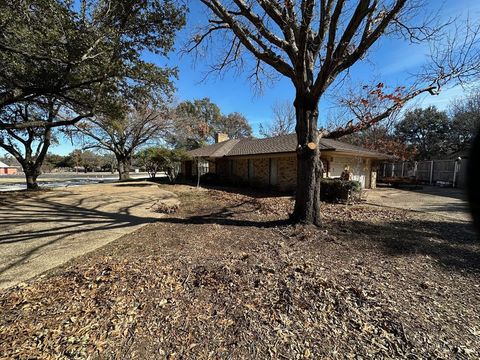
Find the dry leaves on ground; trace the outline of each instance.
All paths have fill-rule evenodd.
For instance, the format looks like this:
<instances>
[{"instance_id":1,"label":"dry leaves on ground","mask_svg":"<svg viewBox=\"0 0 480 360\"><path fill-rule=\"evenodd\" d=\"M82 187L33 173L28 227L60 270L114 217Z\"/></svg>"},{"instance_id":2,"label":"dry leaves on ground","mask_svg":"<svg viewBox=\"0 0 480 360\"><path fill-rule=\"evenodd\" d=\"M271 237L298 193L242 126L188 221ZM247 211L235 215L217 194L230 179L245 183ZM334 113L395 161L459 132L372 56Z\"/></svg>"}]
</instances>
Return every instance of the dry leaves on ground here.
<instances>
[{"instance_id":1,"label":"dry leaves on ground","mask_svg":"<svg viewBox=\"0 0 480 360\"><path fill-rule=\"evenodd\" d=\"M390 253L386 240L414 242L432 241L439 247L461 240L446 237L441 224L434 225L415 214L360 205L351 206L323 204L325 226L321 229L282 223L291 210L292 202L290 198L250 196L212 190L208 192L186 193L179 214L173 214L120 239L97 252L81 258L50 275L27 284L0 293L0 354L6 358L162 358L177 359L230 358L314 359L321 358L479 358L480 332L478 274L472 262L468 268L448 267L438 252ZM451 236L467 236L459 227ZM398 231L402 226L407 227L415 223L414 229ZM473 252L479 253L478 245L469 244Z\"/></svg>"}]
</instances>

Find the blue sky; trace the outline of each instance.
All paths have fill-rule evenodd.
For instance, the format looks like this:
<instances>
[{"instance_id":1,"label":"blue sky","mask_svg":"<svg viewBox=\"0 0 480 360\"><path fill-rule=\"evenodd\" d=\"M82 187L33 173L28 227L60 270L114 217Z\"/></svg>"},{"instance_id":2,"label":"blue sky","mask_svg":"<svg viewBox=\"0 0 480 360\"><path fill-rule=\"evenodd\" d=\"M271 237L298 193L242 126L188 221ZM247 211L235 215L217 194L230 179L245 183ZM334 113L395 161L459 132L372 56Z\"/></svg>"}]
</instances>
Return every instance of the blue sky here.
<instances>
[{"instance_id":1,"label":"blue sky","mask_svg":"<svg viewBox=\"0 0 480 360\"><path fill-rule=\"evenodd\" d=\"M219 106L223 113L237 112L244 113L256 133L260 124L266 124L271 120L272 114L271 107L276 101L283 100L293 101L294 92L289 80L283 79L266 88L262 94L257 95L243 73L236 76L233 72L225 73L222 77L214 76L208 77L206 81L202 81L209 64L201 58L195 64L191 55L181 55L177 52L173 52L168 59L158 57L148 56L149 60L161 65L178 66L179 72L179 78L175 83L177 90L175 97L179 101L207 97ZM352 79L369 80L374 76L379 77L384 83L394 86L404 84L409 75L425 61L425 56L429 49L422 45L411 45L402 40L385 38L375 45L368 58L368 62L356 64L351 70ZM444 2L442 16L457 16L461 18L468 16L473 19L478 19L480 14L480 0L457 0ZM196 26L204 21L206 14L198 0L190 0L190 9L186 28L180 32L177 38L177 50L181 47ZM419 106L427 106L431 104L443 109L456 97L461 96L463 90L459 88L445 90L439 97L425 96L414 103ZM66 140L62 140L60 144L52 147L51 152L65 154L73 149L72 145ZM324 122L326 116L334 105L327 99L320 104L320 122ZM426 11L433 11L438 8L440 1L432 0L425 0L429 4Z\"/></svg>"}]
</instances>

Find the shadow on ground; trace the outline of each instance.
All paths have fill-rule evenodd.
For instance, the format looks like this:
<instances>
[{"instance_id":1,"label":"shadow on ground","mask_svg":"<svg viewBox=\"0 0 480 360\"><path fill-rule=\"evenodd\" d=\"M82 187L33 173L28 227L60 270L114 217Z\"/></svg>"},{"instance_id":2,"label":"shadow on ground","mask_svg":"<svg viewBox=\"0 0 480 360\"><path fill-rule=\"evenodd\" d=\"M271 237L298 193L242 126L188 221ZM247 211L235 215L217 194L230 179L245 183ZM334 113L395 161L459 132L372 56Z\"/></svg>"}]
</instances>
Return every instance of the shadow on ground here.
<instances>
[{"instance_id":1,"label":"shadow on ground","mask_svg":"<svg viewBox=\"0 0 480 360\"><path fill-rule=\"evenodd\" d=\"M453 270L461 270L480 271L480 237L475 231L471 223L458 221L439 221L439 219L429 220L427 215L417 216L413 215L400 220L373 222L368 217L363 221L348 219L326 218L323 230L327 229L329 234L337 234L342 242L348 241L348 246L370 254L374 251L378 251L389 256L401 256L422 255L431 257L436 263ZM216 224L224 226L243 227L248 231L248 227L267 228L287 227L292 224L287 217L273 219L255 215L259 209L258 203L255 198L231 205L219 208L212 212L203 214L194 214L184 217L171 217L159 219L159 222L178 224ZM322 241L320 230L317 240Z\"/></svg>"},{"instance_id":2,"label":"shadow on ground","mask_svg":"<svg viewBox=\"0 0 480 360\"><path fill-rule=\"evenodd\" d=\"M133 215L131 209L141 206L147 207L152 205L152 199L139 200L111 211L105 210L110 206L114 206L117 200L113 198L98 199L103 195L94 195L75 199L76 194L68 194L69 202L63 203L59 201L59 194L55 191L34 199L28 198L28 203L23 202L24 197L13 197L8 200L4 198L0 210L0 253L7 254L6 246L16 246L14 253L15 260L0 265L0 276L12 268L27 261L44 248L52 246L65 246L68 253L68 238L76 235L89 236L101 236L102 231L118 231L133 226L152 222L158 219L154 217ZM158 200L168 197L167 195L159 195ZM61 243L67 241L66 245Z\"/></svg>"},{"instance_id":3,"label":"shadow on ground","mask_svg":"<svg viewBox=\"0 0 480 360\"><path fill-rule=\"evenodd\" d=\"M465 270L480 271L480 237L470 223L450 221L416 220L407 219L403 221L390 221L375 224L367 222L355 221L349 221L335 224L340 231L361 235L367 238L371 245L376 246L386 254L392 256L407 256L420 254L430 257L439 264L448 268Z\"/></svg>"}]
</instances>

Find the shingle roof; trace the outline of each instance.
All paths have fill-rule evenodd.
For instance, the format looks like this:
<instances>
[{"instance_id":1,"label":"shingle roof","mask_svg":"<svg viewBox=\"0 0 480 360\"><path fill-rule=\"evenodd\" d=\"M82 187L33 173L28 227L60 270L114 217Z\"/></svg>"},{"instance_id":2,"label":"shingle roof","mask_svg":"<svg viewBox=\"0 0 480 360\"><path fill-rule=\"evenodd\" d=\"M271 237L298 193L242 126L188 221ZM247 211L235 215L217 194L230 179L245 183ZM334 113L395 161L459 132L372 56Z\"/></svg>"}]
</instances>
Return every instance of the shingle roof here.
<instances>
[{"instance_id":1,"label":"shingle roof","mask_svg":"<svg viewBox=\"0 0 480 360\"><path fill-rule=\"evenodd\" d=\"M8 165L0 161L0 168L9 168L12 167Z\"/></svg>"},{"instance_id":2,"label":"shingle roof","mask_svg":"<svg viewBox=\"0 0 480 360\"><path fill-rule=\"evenodd\" d=\"M196 149L192 150L188 152L191 156L196 157L222 157L227 155L230 151L237 143L241 141L240 139L233 139L221 142L211 145Z\"/></svg>"},{"instance_id":3,"label":"shingle roof","mask_svg":"<svg viewBox=\"0 0 480 360\"><path fill-rule=\"evenodd\" d=\"M190 151L189 154L194 157L212 157L235 156L256 155L265 154L284 153L295 152L297 147L297 139L296 134L289 134L269 138L259 139L252 138L250 139L237 139L229 140L201 148ZM319 142L319 147L321 151L334 151L351 153L355 153L361 156L377 158L388 158L388 155L386 155L357 146L331 139L325 139L321 138Z\"/></svg>"},{"instance_id":4,"label":"shingle roof","mask_svg":"<svg viewBox=\"0 0 480 360\"><path fill-rule=\"evenodd\" d=\"M355 153L368 157L378 158L383 159L389 158L389 155L384 154L371 150L358 146L332 139L323 139L323 138L319 141L326 146L332 148L336 151L340 152Z\"/></svg>"}]
</instances>

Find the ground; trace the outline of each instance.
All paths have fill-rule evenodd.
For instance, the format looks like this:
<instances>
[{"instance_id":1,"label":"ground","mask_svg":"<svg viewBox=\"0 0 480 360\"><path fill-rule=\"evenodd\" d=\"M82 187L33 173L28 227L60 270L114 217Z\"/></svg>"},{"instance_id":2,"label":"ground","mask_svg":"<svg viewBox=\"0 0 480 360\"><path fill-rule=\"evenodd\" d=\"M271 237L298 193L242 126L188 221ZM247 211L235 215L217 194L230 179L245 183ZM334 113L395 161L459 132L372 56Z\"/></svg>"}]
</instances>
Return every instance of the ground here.
<instances>
[{"instance_id":1,"label":"ground","mask_svg":"<svg viewBox=\"0 0 480 360\"><path fill-rule=\"evenodd\" d=\"M463 189L457 189L428 186L410 190L394 188L378 188L373 191L367 191L366 199L369 203L377 205L430 213L436 215L449 219L470 222L471 216Z\"/></svg>"},{"instance_id":2,"label":"ground","mask_svg":"<svg viewBox=\"0 0 480 360\"><path fill-rule=\"evenodd\" d=\"M0 289L19 283L78 256L102 246L137 228L162 216L153 210L158 202L178 201L175 194L161 189L154 184L142 182L129 182L121 184L101 184L76 187L70 187L37 193L30 196L26 193L18 193L13 196L9 193L0 194L0 283Z\"/></svg>"},{"instance_id":3,"label":"ground","mask_svg":"<svg viewBox=\"0 0 480 360\"><path fill-rule=\"evenodd\" d=\"M0 353L6 358L79 358L136 359L271 358L275 359L330 358L478 358L480 354L480 316L477 311L480 304L480 248L478 240L468 223L431 214L367 205L336 205L322 204L324 225L320 228L290 225L285 221L292 206L292 199L254 194L238 194L223 190L198 190L183 186L161 187L178 194L181 202L180 210L52 271L43 278L0 292Z\"/></svg>"}]
</instances>

